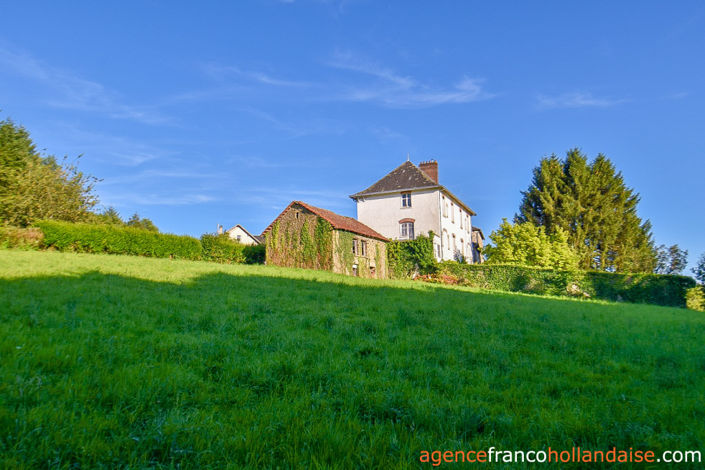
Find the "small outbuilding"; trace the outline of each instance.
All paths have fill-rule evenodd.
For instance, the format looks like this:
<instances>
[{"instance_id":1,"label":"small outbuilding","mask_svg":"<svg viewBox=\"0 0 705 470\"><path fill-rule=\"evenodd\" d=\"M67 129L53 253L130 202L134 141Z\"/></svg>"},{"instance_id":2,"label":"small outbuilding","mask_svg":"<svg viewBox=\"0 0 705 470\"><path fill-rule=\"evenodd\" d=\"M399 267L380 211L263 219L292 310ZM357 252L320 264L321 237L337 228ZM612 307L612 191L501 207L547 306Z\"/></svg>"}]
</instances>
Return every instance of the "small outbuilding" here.
<instances>
[{"instance_id":1,"label":"small outbuilding","mask_svg":"<svg viewBox=\"0 0 705 470\"><path fill-rule=\"evenodd\" d=\"M242 244L247 245L259 245L262 241L262 237L257 235L253 235L249 232L243 227L239 223L225 232L230 238Z\"/></svg>"},{"instance_id":2,"label":"small outbuilding","mask_svg":"<svg viewBox=\"0 0 705 470\"><path fill-rule=\"evenodd\" d=\"M300 201L293 201L284 210L263 232L266 245L266 262L270 265L328 270L349 275L372 278L387 278L387 246L388 239L359 221Z\"/></svg>"}]
</instances>

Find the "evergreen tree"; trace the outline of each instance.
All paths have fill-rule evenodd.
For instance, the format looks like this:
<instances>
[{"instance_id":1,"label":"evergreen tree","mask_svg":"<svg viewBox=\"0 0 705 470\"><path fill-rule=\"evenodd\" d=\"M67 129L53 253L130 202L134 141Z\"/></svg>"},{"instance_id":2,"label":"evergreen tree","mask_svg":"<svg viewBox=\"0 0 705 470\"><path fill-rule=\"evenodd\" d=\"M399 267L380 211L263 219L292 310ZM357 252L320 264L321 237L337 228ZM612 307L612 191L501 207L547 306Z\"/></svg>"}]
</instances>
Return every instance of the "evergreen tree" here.
<instances>
[{"instance_id":1,"label":"evergreen tree","mask_svg":"<svg viewBox=\"0 0 705 470\"><path fill-rule=\"evenodd\" d=\"M680 249L677 244L669 247L661 244L657 249L657 265L654 272L658 274L681 274L687 265L687 259L688 251Z\"/></svg>"},{"instance_id":2,"label":"evergreen tree","mask_svg":"<svg viewBox=\"0 0 705 470\"><path fill-rule=\"evenodd\" d=\"M151 231L158 232L159 231L157 227L151 220L146 218L141 218L136 212L126 223L126 225L133 227Z\"/></svg>"},{"instance_id":3,"label":"evergreen tree","mask_svg":"<svg viewBox=\"0 0 705 470\"><path fill-rule=\"evenodd\" d=\"M637 213L639 195L625 185L623 178L606 156L599 154L592 163L577 149L571 149L563 161L554 155L543 159L534 170L532 184L523 194L523 199L515 221L528 222L544 227L548 234L554 234L560 229L567 232L569 242L578 255L580 268L625 272L651 272L655 267L656 262L650 222L642 222Z\"/></svg>"},{"instance_id":4,"label":"evergreen tree","mask_svg":"<svg viewBox=\"0 0 705 470\"><path fill-rule=\"evenodd\" d=\"M700 256L698 263L695 268L691 269L696 278L701 284L705 284L705 253Z\"/></svg>"}]
</instances>

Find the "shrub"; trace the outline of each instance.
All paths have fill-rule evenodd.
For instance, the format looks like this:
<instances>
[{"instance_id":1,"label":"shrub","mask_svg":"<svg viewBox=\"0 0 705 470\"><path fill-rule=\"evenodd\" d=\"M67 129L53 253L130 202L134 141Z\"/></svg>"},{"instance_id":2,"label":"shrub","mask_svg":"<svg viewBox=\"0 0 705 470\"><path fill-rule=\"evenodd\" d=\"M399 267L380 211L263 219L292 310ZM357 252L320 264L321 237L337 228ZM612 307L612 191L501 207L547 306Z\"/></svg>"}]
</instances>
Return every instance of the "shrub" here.
<instances>
[{"instance_id":1,"label":"shrub","mask_svg":"<svg viewBox=\"0 0 705 470\"><path fill-rule=\"evenodd\" d=\"M705 311L705 287L701 286L691 288L686 291L686 304L687 308L694 310L701 311Z\"/></svg>"},{"instance_id":2,"label":"shrub","mask_svg":"<svg viewBox=\"0 0 705 470\"><path fill-rule=\"evenodd\" d=\"M0 226L0 248L11 248L34 249L40 248L43 238L43 233L38 228L33 228L4 227Z\"/></svg>"},{"instance_id":3,"label":"shrub","mask_svg":"<svg viewBox=\"0 0 705 470\"><path fill-rule=\"evenodd\" d=\"M258 245L249 245L245 246L243 252L245 259L245 263L250 264L264 264L266 256L266 244L260 244Z\"/></svg>"},{"instance_id":4,"label":"shrub","mask_svg":"<svg viewBox=\"0 0 705 470\"><path fill-rule=\"evenodd\" d=\"M463 285L507 291L564 296L577 296L608 300L682 307L686 307L686 291L696 285L692 278L684 276L648 274L623 274L592 271L563 271L512 265L467 265L448 261L440 264L440 274L453 276L458 279L458 283Z\"/></svg>"},{"instance_id":5,"label":"shrub","mask_svg":"<svg viewBox=\"0 0 705 470\"><path fill-rule=\"evenodd\" d=\"M34 224L44 233L43 247L66 251L93 253L123 254L165 258L200 259L202 251L200 242L193 237L159 233L148 231L143 229L110 225L99 225L53 221L41 221Z\"/></svg>"},{"instance_id":6,"label":"shrub","mask_svg":"<svg viewBox=\"0 0 705 470\"><path fill-rule=\"evenodd\" d=\"M433 240L434 236L433 232L429 232L429 236L419 235L414 240L404 241L390 241L387 245L388 269L392 278L407 278L411 276L416 272L423 275L435 272L437 267L437 263L434 254Z\"/></svg>"},{"instance_id":7,"label":"shrub","mask_svg":"<svg viewBox=\"0 0 705 470\"><path fill-rule=\"evenodd\" d=\"M215 234L204 234L201 238L201 243L203 250L203 260L229 264L234 263L243 263L246 259L244 253L245 245L229 238L228 234L213 235Z\"/></svg>"}]
</instances>

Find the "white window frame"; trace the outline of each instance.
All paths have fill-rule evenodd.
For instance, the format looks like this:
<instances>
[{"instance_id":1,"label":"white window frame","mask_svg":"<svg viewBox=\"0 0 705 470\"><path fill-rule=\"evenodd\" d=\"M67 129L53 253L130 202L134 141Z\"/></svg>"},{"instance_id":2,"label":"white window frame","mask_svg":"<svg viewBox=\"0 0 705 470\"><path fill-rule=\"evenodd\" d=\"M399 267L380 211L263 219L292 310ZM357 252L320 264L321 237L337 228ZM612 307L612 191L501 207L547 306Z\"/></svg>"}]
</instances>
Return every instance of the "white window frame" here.
<instances>
[{"instance_id":1,"label":"white window frame","mask_svg":"<svg viewBox=\"0 0 705 470\"><path fill-rule=\"evenodd\" d=\"M400 222L400 238L403 239L414 240L414 222Z\"/></svg>"},{"instance_id":2,"label":"white window frame","mask_svg":"<svg viewBox=\"0 0 705 470\"><path fill-rule=\"evenodd\" d=\"M404 192L406 193L401 193L401 207L404 208L411 208L412 206L411 192Z\"/></svg>"}]
</instances>

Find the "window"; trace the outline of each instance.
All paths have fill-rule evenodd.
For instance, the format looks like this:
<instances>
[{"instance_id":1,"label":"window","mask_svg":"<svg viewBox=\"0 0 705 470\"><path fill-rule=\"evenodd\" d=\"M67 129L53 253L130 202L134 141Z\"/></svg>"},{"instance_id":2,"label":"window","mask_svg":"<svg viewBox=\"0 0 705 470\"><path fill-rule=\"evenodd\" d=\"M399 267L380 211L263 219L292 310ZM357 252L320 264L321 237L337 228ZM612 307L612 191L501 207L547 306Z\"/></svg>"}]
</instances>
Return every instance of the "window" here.
<instances>
[{"instance_id":1,"label":"window","mask_svg":"<svg viewBox=\"0 0 705 470\"><path fill-rule=\"evenodd\" d=\"M371 276L375 276L376 272L376 270L375 266L370 266L369 271L370 269L370 274Z\"/></svg>"},{"instance_id":2,"label":"window","mask_svg":"<svg viewBox=\"0 0 705 470\"><path fill-rule=\"evenodd\" d=\"M456 243L456 236L454 233L452 236L452 246L453 252L454 254L457 250Z\"/></svg>"},{"instance_id":3,"label":"window","mask_svg":"<svg viewBox=\"0 0 705 470\"><path fill-rule=\"evenodd\" d=\"M358 253L358 241L357 239L353 239L352 242L352 253L355 255L359 254Z\"/></svg>"},{"instance_id":4,"label":"window","mask_svg":"<svg viewBox=\"0 0 705 470\"><path fill-rule=\"evenodd\" d=\"M453 203L451 203L451 222L454 223L455 221L455 207Z\"/></svg>"},{"instance_id":5,"label":"window","mask_svg":"<svg viewBox=\"0 0 705 470\"><path fill-rule=\"evenodd\" d=\"M411 193L402 193L401 197L402 199L402 207L404 208L411 207Z\"/></svg>"},{"instance_id":6,"label":"window","mask_svg":"<svg viewBox=\"0 0 705 470\"><path fill-rule=\"evenodd\" d=\"M459 218L460 228L461 229L463 229L463 222L464 216L461 211Z\"/></svg>"},{"instance_id":7,"label":"window","mask_svg":"<svg viewBox=\"0 0 705 470\"><path fill-rule=\"evenodd\" d=\"M436 257L439 258L441 258L441 248L440 244L435 244Z\"/></svg>"},{"instance_id":8,"label":"window","mask_svg":"<svg viewBox=\"0 0 705 470\"><path fill-rule=\"evenodd\" d=\"M361 256L367 256L367 241L362 240L360 246L361 244Z\"/></svg>"},{"instance_id":9,"label":"window","mask_svg":"<svg viewBox=\"0 0 705 470\"><path fill-rule=\"evenodd\" d=\"M448 204L444 196L443 195L442 200L443 216L446 217L448 217Z\"/></svg>"},{"instance_id":10,"label":"window","mask_svg":"<svg viewBox=\"0 0 705 470\"><path fill-rule=\"evenodd\" d=\"M460 247L461 253L464 257L466 255L465 250L465 246L464 241L461 237L460 242Z\"/></svg>"},{"instance_id":11,"label":"window","mask_svg":"<svg viewBox=\"0 0 705 470\"><path fill-rule=\"evenodd\" d=\"M352 270L353 276L359 276L358 267L357 263L352 266Z\"/></svg>"},{"instance_id":12,"label":"window","mask_svg":"<svg viewBox=\"0 0 705 470\"><path fill-rule=\"evenodd\" d=\"M241 240L241 235L237 235L236 238L236 239L239 243Z\"/></svg>"},{"instance_id":13,"label":"window","mask_svg":"<svg viewBox=\"0 0 705 470\"><path fill-rule=\"evenodd\" d=\"M400 224L400 237L403 239L414 239L414 223L412 222L404 222Z\"/></svg>"}]
</instances>

